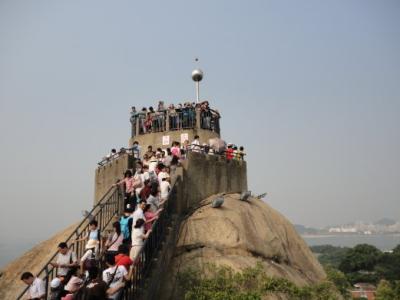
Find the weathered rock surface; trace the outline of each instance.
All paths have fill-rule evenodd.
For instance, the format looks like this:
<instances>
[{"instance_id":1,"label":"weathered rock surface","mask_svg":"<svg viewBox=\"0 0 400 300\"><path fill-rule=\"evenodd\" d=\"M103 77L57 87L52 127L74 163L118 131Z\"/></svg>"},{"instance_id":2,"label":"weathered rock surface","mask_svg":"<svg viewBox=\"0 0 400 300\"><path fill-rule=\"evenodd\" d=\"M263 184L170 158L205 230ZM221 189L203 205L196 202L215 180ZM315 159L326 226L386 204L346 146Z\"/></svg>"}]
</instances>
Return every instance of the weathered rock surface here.
<instances>
[{"instance_id":1,"label":"weathered rock surface","mask_svg":"<svg viewBox=\"0 0 400 300\"><path fill-rule=\"evenodd\" d=\"M266 272L271 276L283 277L300 286L321 282L326 276L323 269L306 244L288 220L260 199L252 198L247 202L240 201L238 194L224 195L224 205L220 208L213 208L209 205L216 196L210 197L201 202L203 206L199 208L182 223L173 260L165 279L161 292L163 299L179 299L179 291L176 287L176 273L190 267L201 267L207 263L228 266L237 271L256 266L257 262L261 262ZM281 299L277 295L265 299Z\"/></svg>"},{"instance_id":2,"label":"weathered rock surface","mask_svg":"<svg viewBox=\"0 0 400 300\"><path fill-rule=\"evenodd\" d=\"M75 228L77 224L75 224L58 233L50 239L43 242L33 248L17 259L5 266L2 270L2 275L0 278L0 299L15 299L26 286L20 279L21 274L26 271L37 274L48 260L52 257L57 250L57 245L61 242L65 241Z\"/></svg>"}]
</instances>

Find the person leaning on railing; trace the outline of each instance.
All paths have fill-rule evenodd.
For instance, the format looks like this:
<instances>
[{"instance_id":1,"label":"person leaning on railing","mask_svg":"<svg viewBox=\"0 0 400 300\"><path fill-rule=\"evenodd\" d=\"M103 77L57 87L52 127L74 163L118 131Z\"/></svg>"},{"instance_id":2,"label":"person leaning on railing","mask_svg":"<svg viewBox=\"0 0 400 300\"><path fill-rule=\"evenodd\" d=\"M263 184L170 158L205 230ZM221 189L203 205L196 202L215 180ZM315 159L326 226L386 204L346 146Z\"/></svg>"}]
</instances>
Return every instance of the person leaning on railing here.
<instances>
[{"instance_id":1,"label":"person leaning on railing","mask_svg":"<svg viewBox=\"0 0 400 300\"><path fill-rule=\"evenodd\" d=\"M127 170L124 175L124 179L120 180L112 186L124 186L125 188L124 207L127 208L134 208L136 203L135 203L134 199L135 191L136 188L142 185L142 182L139 176L135 178L130 170Z\"/></svg>"}]
</instances>

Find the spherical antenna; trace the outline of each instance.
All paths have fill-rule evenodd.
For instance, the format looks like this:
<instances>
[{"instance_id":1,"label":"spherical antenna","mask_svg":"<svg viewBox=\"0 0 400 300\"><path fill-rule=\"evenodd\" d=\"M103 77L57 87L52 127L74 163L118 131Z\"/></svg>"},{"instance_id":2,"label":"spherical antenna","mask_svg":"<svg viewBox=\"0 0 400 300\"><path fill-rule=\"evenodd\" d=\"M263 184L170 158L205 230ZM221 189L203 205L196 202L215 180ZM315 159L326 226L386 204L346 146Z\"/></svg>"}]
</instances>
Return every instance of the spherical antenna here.
<instances>
[{"instance_id":1,"label":"spherical antenna","mask_svg":"<svg viewBox=\"0 0 400 300\"><path fill-rule=\"evenodd\" d=\"M198 82L202 80L203 76L203 71L200 69L194 69L192 73L192 77L193 81Z\"/></svg>"}]
</instances>

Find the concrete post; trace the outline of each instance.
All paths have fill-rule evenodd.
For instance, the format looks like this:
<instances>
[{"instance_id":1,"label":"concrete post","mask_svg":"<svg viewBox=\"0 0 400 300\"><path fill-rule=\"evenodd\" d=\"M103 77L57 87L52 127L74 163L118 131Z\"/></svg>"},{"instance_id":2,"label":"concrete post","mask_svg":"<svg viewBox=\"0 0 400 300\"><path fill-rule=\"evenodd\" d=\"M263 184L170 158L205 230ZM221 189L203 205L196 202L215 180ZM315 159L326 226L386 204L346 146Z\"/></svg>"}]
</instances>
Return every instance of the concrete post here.
<instances>
[{"instance_id":1,"label":"concrete post","mask_svg":"<svg viewBox=\"0 0 400 300\"><path fill-rule=\"evenodd\" d=\"M165 129L167 133L170 129L169 114L169 110L167 110L165 114L165 120L166 124Z\"/></svg>"},{"instance_id":2,"label":"concrete post","mask_svg":"<svg viewBox=\"0 0 400 300\"><path fill-rule=\"evenodd\" d=\"M139 134L139 117L137 117L136 120L135 129L136 133L135 136L138 136Z\"/></svg>"},{"instance_id":3,"label":"concrete post","mask_svg":"<svg viewBox=\"0 0 400 300\"><path fill-rule=\"evenodd\" d=\"M200 114L201 110L197 108L196 109L196 127L197 129L201 129L201 125Z\"/></svg>"}]
</instances>

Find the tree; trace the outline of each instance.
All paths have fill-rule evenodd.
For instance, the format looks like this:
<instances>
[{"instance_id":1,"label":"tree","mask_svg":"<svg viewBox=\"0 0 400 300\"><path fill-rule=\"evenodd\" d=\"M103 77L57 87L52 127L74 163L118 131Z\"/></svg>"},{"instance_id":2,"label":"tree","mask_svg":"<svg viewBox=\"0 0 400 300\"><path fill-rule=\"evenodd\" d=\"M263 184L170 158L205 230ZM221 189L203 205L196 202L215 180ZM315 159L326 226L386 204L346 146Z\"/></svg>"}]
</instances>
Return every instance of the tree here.
<instances>
[{"instance_id":1,"label":"tree","mask_svg":"<svg viewBox=\"0 0 400 300\"><path fill-rule=\"evenodd\" d=\"M379 261L375 267L375 270L379 278L385 279L391 281L400 280L400 254L390 253L385 253L380 257Z\"/></svg>"},{"instance_id":2,"label":"tree","mask_svg":"<svg viewBox=\"0 0 400 300\"><path fill-rule=\"evenodd\" d=\"M389 282L385 280L381 280L377 288L376 295L376 300L393 300L397 299L394 297L396 297L392 288Z\"/></svg>"},{"instance_id":3,"label":"tree","mask_svg":"<svg viewBox=\"0 0 400 300\"><path fill-rule=\"evenodd\" d=\"M333 283L336 287L342 296L347 300L350 296L349 290L350 286L345 274L331 266L326 266L325 269L327 275L327 279Z\"/></svg>"},{"instance_id":4,"label":"tree","mask_svg":"<svg viewBox=\"0 0 400 300\"><path fill-rule=\"evenodd\" d=\"M400 244L396 246L393 250L393 254L400 255Z\"/></svg>"},{"instance_id":5,"label":"tree","mask_svg":"<svg viewBox=\"0 0 400 300\"><path fill-rule=\"evenodd\" d=\"M347 252L343 260L339 265L339 270L345 273L351 273L361 271L373 271L374 268L380 257L382 253L380 250L373 246L366 244L361 244L356 246Z\"/></svg>"}]
</instances>

